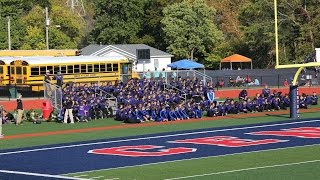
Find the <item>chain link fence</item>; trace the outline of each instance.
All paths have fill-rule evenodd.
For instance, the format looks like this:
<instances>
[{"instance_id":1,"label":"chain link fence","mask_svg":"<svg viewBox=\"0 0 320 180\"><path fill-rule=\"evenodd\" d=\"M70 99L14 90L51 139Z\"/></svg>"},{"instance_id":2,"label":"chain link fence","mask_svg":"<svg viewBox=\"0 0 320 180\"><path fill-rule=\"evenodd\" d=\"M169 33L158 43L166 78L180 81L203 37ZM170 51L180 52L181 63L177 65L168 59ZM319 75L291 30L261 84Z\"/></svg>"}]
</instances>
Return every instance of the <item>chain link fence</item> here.
<instances>
[{"instance_id":1,"label":"chain link fence","mask_svg":"<svg viewBox=\"0 0 320 180\"><path fill-rule=\"evenodd\" d=\"M60 112L62 108L62 99L63 95L62 88L56 85L50 83L44 82L44 99L49 100L54 108Z\"/></svg>"}]
</instances>

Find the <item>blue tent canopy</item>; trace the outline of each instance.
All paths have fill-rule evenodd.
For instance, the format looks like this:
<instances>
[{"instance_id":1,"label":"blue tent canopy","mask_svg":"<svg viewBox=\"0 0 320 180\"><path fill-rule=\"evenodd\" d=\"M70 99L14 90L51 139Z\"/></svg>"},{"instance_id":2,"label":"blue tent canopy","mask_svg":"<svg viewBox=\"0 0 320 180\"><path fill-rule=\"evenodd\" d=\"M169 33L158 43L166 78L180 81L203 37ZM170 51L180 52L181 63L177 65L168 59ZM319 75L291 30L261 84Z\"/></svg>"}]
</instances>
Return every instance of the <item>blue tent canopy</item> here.
<instances>
[{"instance_id":1,"label":"blue tent canopy","mask_svg":"<svg viewBox=\"0 0 320 180\"><path fill-rule=\"evenodd\" d=\"M169 67L179 69L189 69L204 68L204 65L193 61L188 59L183 59L167 65Z\"/></svg>"}]
</instances>

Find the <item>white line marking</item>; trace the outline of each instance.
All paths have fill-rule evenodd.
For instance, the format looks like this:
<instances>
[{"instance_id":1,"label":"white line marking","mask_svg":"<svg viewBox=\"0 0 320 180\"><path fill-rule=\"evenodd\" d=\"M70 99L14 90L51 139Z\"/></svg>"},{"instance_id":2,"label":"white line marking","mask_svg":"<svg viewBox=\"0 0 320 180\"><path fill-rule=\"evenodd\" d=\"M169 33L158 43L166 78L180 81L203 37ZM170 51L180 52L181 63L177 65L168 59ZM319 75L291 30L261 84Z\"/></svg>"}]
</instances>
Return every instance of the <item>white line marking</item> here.
<instances>
[{"instance_id":1,"label":"white line marking","mask_svg":"<svg viewBox=\"0 0 320 180\"><path fill-rule=\"evenodd\" d=\"M223 129L204 131L193 132L187 133L177 134L173 134L158 136L153 136L138 138L130 139L126 139L111 141L96 142L94 143L77 144L64 146L60 146L45 148L34 149L17 151L8 152L0 153L0 157L2 155L19 154L22 153L33 152L51 150L68 148L77 147L88 146L93 145L106 144L122 142L127 142L141 140L150 139L154 139L170 137L183 136L197 134L201 134L215 132L221 132L239 130L249 129L267 127L280 126L294 124L298 124L310 122L319 122L320 120L310 120L308 121L302 121L286 123L271 124L267 125L253 126L249 126L238 128Z\"/></svg>"},{"instance_id":2,"label":"white line marking","mask_svg":"<svg viewBox=\"0 0 320 180\"><path fill-rule=\"evenodd\" d=\"M79 174L84 173L88 173L100 171L105 171L121 169L127 168L140 167L144 166L161 164L178 162L183 161L198 160L200 159L215 158L229 156L239 155L246 154L255 153L272 151L279 150L289 149L296 148L309 147L316 146L320 146L319 144L311 144L313 145L308 145L289 147L279 148L262 150L256 151L252 151L237 153L220 155L216 156L212 156L202 157L197 158L183 159L168 161L164 161L160 162L143 164L139 165L125 166L112 168L96 170L85 171L72 173L64 174L65 175Z\"/></svg>"},{"instance_id":3,"label":"white line marking","mask_svg":"<svg viewBox=\"0 0 320 180\"><path fill-rule=\"evenodd\" d=\"M57 175L42 174L36 173L26 172L14 171L4 170L0 170L0 173L15 174L25 175L30 176L45 177L57 178L64 179L79 180L88 180L86 179L79 178L73 177L69 177Z\"/></svg>"},{"instance_id":4,"label":"white line marking","mask_svg":"<svg viewBox=\"0 0 320 180\"><path fill-rule=\"evenodd\" d=\"M91 177L90 179L99 179L105 177L103 176L99 176L95 177Z\"/></svg>"},{"instance_id":5,"label":"white line marking","mask_svg":"<svg viewBox=\"0 0 320 180\"><path fill-rule=\"evenodd\" d=\"M112 178L110 179L104 179L107 180L118 180L120 178Z\"/></svg>"},{"instance_id":6,"label":"white line marking","mask_svg":"<svg viewBox=\"0 0 320 180\"><path fill-rule=\"evenodd\" d=\"M230 173L246 171L262 169L269 168L281 167L288 166L304 164L311 163L320 162L320 160L314 160L310 161L306 161L293 163L282 164L274 165L264 166L249 168L240 169L227 171L223 171L219 172L211 173L202 174L189 176L179 177L167 179L164 180L172 180L185 179L197 177L200 177L214 175L226 174Z\"/></svg>"},{"instance_id":7,"label":"white line marking","mask_svg":"<svg viewBox=\"0 0 320 180\"><path fill-rule=\"evenodd\" d=\"M78 176L73 176L76 178L85 177L89 175L80 175Z\"/></svg>"}]
</instances>

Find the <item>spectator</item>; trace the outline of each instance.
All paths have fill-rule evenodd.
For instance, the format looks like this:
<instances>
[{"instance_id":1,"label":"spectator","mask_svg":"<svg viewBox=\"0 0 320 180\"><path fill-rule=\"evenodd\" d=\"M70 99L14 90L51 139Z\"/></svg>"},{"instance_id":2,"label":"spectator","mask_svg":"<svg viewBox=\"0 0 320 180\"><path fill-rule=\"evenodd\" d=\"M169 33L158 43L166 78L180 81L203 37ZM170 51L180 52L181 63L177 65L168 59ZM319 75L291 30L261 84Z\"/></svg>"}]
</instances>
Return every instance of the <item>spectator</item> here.
<instances>
[{"instance_id":1,"label":"spectator","mask_svg":"<svg viewBox=\"0 0 320 180\"><path fill-rule=\"evenodd\" d=\"M57 86L62 87L63 83L63 77L60 71L56 72L58 73L53 77L54 78L52 79L57 81L56 84Z\"/></svg>"},{"instance_id":2,"label":"spectator","mask_svg":"<svg viewBox=\"0 0 320 180\"><path fill-rule=\"evenodd\" d=\"M154 79L157 80L159 80L160 74L160 73L157 69L157 67L155 67L154 75Z\"/></svg>"},{"instance_id":3,"label":"spectator","mask_svg":"<svg viewBox=\"0 0 320 180\"><path fill-rule=\"evenodd\" d=\"M255 77L254 84L254 85L259 86L260 86L260 83L258 79L256 78Z\"/></svg>"},{"instance_id":4,"label":"spectator","mask_svg":"<svg viewBox=\"0 0 320 180\"><path fill-rule=\"evenodd\" d=\"M285 86L285 87L289 86L288 80L286 78L284 82L283 81L283 86Z\"/></svg>"},{"instance_id":5,"label":"spectator","mask_svg":"<svg viewBox=\"0 0 320 180\"><path fill-rule=\"evenodd\" d=\"M311 97L312 101L312 105L318 105L318 97L316 93L317 92L313 92L313 95Z\"/></svg>"},{"instance_id":6,"label":"spectator","mask_svg":"<svg viewBox=\"0 0 320 180\"><path fill-rule=\"evenodd\" d=\"M166 77L166 73L165 68L163 68L161 74L161 79L165 79Z\"/></svg>"},{"instance_id":7,"label":"spectator","mask_svg":"<svg viewBox=\"0 0 320 180\"><path fill-rule=\"evenodd\" d=\"M70 99L68 98L70 97L66 97L66 100L64 104L65 113L64 114L64 119L63 123L67 123L68 118L70 118L71 124L75 123L74 122L73 115L72 107L73 109L74 102Z\"/></svg>"},{"instance_id":8,"label":"spectator","mask_svg":"<svg viewBox=\"0 0 320 180\"><path fill-rule=\"evenodd\" d=\"M210 88L208 92L207 91L207 96L209 103L213 103L215 99L215 94L213 90L213 88Z\"/></svg>"},{"instance_id":9,"label":"spectator","mask_svg":"<svg viewBox=\"0 0 320 180\"><path fill-rule=\"evenodd\" d=\"M23 111L24 113L22 99L22 94L18 94L17 105L17 109L16 107L17 111L17 114L16 125L20 125L22 123L23 119L22 120L23 116Z\"/></svg>"},{"instance_id":10,"label":"spectator","mask_svg":"<svg viewBox=\"0 0 320 180\"><path fill-rule=\"evenodd\" d=\"M269 97L270 93L271 93L270 88L269 90L268 85L265 85L264 89L262 91L262 95L265 97Z\"/></svg>"},{"instance_id":11,"label":"spectator","mask_svg":"<svg viewBox=\"0 0 320 180\"><path fill-rule=\"evenodd\" d=\"M151 73L149 68L148 70L145 74L144 77L147 79L151 79Z\"/></svg>"}]
</instances>

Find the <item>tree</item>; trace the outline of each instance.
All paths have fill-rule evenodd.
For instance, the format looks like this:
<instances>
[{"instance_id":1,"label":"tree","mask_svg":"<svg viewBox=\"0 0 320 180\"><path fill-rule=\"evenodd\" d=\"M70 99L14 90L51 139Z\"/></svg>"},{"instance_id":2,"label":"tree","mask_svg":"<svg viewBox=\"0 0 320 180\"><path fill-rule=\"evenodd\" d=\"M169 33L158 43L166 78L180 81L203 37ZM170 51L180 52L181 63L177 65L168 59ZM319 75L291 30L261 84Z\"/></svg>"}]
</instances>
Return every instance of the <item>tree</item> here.
<instances>
[{"instance_id":1,"label":"tree","mask_svg":"<svg viewBox=\"0 0 320 180\"><path fill-rule=\"evenodd\" d=\"M44 31L38 27L34 26L30 26L28 27L27 28L27 32L25 37L24 38L24 43L21 48L21 49L30 50L39 50L46 49L45 36Z\"/></svg>"},{"instance_id":2,"label":"tree","mask_svg":"<svg viewBox=\"0 0 320 180\"><path fill-rule=\"evenodd\" d=\"M319 17L320 18L318 9L320 2L294 0L290 1L278 1L277 7L278 7L279 42L279 47L280 63L284 64L291 63L298 63L303 61L314 49L319 43L319 29L317 25L320 23ZM241 48L246 47L252 58L255 65L262 68L267 67L273 67L275 63L274 20L274 16L273 1L264 0L254 1L252 0L243 7L240 14L239 19L243 28L244 35L243 42L245 46L239 47ZM306 4L303 2L309 2Z\"/></svg>"},{"instance_id":3,"label":"tree","mask_svg":"<svg viewBox=\"0 0 320 180\"><path fill-rule=\"evenodd\" d=\"M132 0L128 1L118 0L109 1L101 0L96 0L95 3L95 24L94 28L91 33L92 38L96 43L113 44L117 43L121 44L128 43L132 43L139 38L137 34L141 29L143 23L142 19L144 15L144 10L145 0Z\"/></svg>"},{"instance_id":4,"label":"tree","mask_svg":"<svg viewBox=\"0 0 320 180\"><path fill-rule=\"evenodd\" d=\"M161 21L163 25L163 30L165 34L165 40L169 45L167 48L169 51L179 57L185 57L193 59L195 54L197 54L197 57L202 57L207 55L222 39L223 35L221 31L219 31L214 23L213 18L215 14L215 10L209 7L204 0L195 0L193 1L184 1L180 3L176 3L168 6L164 9L164 17Z\"/></svg>"}]
</instances>

